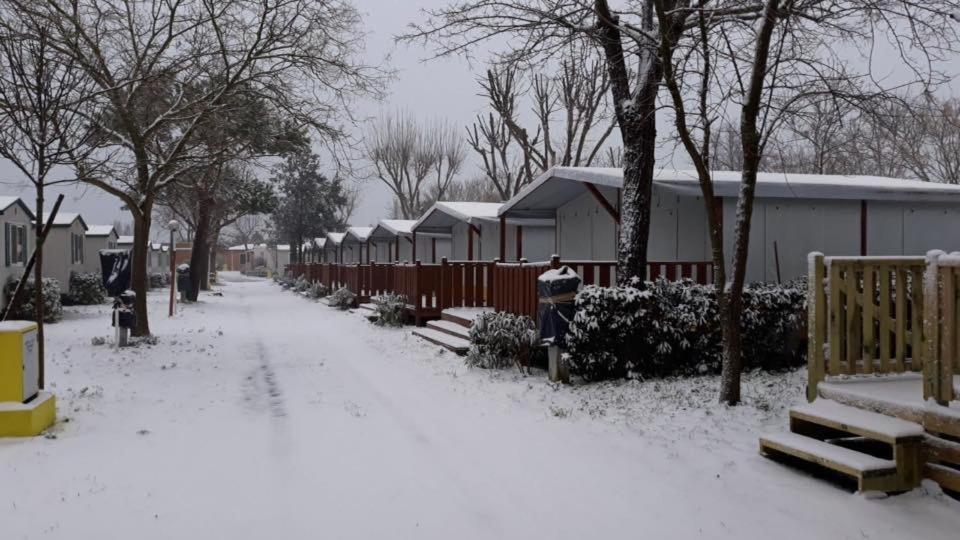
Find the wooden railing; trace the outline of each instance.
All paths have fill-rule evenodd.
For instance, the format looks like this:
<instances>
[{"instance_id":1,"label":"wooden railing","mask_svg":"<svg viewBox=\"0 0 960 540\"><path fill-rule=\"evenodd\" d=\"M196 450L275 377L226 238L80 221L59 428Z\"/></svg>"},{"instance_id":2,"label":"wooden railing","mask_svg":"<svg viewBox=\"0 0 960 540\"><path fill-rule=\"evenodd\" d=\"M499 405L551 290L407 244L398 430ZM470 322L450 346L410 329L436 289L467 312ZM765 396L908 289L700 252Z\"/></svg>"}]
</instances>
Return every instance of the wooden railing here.
<instances>
[{"instance_id":1,"label":"wooden railing","mask_svg":"<svg viewBox=\"0 0 960 540\"><path fill-rule=\"evenodd\" d=\"M940 251L932 251L927 254L923 290L929 297L925 299L923 320L924 340L924 399L932 399L944 406L956 397L954 393L953 378L954 373L960 373L960 291L960 253L946 254Z\"/></svg>"},{"instance_id":2,"label":"wooden railing","mask_svg":"<svg viewBox=\"0 0 960 540\"><path fill-rule=\"evenodd\" d=\"M954 288L960 265L960 256L956 267L951 266L953 259L947 257L941 261L939 252L933 252L927 257L826 257L817 252L809 255L808 312L808 400L817 399L817 384L829 375L879 374L924 371L924 396L939 400L952 394L952 374L958 363L956 326L957 294Z\"/></svg>"},{"instance_id":3,"label":"wooden railing","mask_svg":"<svg viewBox=\"0 0 960 540\"><path fill-rule=\"evenodd\" d=\"M434 264L423 264L418 261L413 264L398 264L394 269L394 292L406 296L409 307L413 314L415 324L419 326L425 318L438 316L441 310L440 303L440 288L441 282L440 265Z\"/></svg>"},{"instance_id":4,"label":"wooden railing","mask_svg":"<svg viewBox=\"0 0 960 540\"><path fill-rule=\"evenodd\" d=\"M449 261L442 257L440 267L440 304L442 309L454 307L493 307L494 281L494 262L478 261Z\"/></svg>"},{"instance_id":5,"label":"wooden railing","mask_svg":"<svg viewBox=\"0 0 960 540\"><path fill-rule=\"evenodd\" d=\"M673 262L648 262L647 267L647 280L653 281L661 276L670 281L677 281L681 279L690 279L700 284L712 284L714 280L713 263L708 261L677 261Z\"/></svg>"},{"instance_id":6,"label":"wooden railing","mask_svg":"<svg viewBox=\"0 0 960 540\"><path fill-rule=\"evenodd\" d=\"M382 263L372 263L361 267L363 272L362 280L363 296L368 298L386 293L393 292L394 284L394 265Z\"/></svg>"},{"instance_id":7,"label":"wooden railing","mask_svg":"<svg viewBox=\"0 0 960 540\"><path fill-rule=\"evenodd\" d=\"M554 257L550 262L543 262L529 263L522 261L518 263L496 263L494 267L494 276L493 280L495 284L493 307L498 311L506 312L528 316L536 320L539 300L536 285L538 276L551 268L558 268L560 265L558 257Z\"/></svg>"}]
</instances>

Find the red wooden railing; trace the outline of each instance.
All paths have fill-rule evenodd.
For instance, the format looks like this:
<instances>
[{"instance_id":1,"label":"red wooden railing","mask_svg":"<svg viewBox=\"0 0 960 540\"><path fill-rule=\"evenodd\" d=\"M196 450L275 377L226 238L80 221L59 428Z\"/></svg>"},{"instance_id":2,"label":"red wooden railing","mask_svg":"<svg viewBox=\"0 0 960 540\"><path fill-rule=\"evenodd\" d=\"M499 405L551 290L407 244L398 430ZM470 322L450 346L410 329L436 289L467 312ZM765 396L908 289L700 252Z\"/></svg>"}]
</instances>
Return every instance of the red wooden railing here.
<instances>
[{"instance_id":1,"label":"red wooden railing","mask_svg":"<svg viewBox=\"0 0 960 540\"><path fill-rule=\"evenodd\" d=\"M440 293L440 302L443 309L454 307L478 307L493 306L494 282L493 262L481 261L449 261L442 257L440 267L441 284Z\"/></svg>"},{"instance_id":2,"label":"red wooden railing","mask_svg":"<svg viewBox=\"0 0 960 540\"><path fill-rule=\"evenodd\" d=\"M442 309L440 303L441 275L440 265L434 264L423 264L419 262L412 264L397 264L394 269L394 292L406 296L416 324L419 326L427 317L437 317Z\"/></svg>"},{"instance_id":3,"label":"red wooden railing","mask_svg":"<svg viewBox=\"0 0 960 540\"><path fill-rule=\"evenodd\" d=\"M320 281L333 290L340 287L347 287L365 301L370 297L389 292L405 295L417 325L428 318L439 316L441 309L453 307L492 307L497 310L536 317L539 300L536 289L537 277L548 269L568 265L580 276L584 285L610 286L616 284L616 263L612 261L586 261L564 260L554 257L551 261L537 262L504 263L480 261L448 261L443 258L440 264L405 263L399 264L380 264L292 263L287 269L294 277L304 275L312 281ZM710 283L713 279L713 265L708 261L653 262L647 264L647 280L662 277L672 280L688 278L700 283Z\"/></svg>"}]
</instances>

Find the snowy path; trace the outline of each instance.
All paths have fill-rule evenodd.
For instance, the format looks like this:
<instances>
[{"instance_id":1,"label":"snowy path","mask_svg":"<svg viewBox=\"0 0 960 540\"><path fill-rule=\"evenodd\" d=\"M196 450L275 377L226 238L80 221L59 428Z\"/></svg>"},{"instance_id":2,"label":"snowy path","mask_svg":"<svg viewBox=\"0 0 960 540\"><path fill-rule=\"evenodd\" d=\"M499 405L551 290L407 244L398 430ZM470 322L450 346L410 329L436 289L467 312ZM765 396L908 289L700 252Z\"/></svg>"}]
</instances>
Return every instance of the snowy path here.
<instances>
[{"instance_id":1,"label":"snowy path","mask_svg":"<svg viewBox=\"0 0 960 540\"><path fill-rule=\"evenodd\" d=\"M343 538L834 538L955 538L960 526L960 503L924 490L883 500L870 500L762 459L756 453L757 433L786 424L782 402L767 413L752 407L679 409L620 385L558 390L540 378L465 369L460 359L419 342L406 331L374 328L357 314L342 313L295 296L265 281L228 283L223 298L208 296L171 321L163 317L162 295L153 298L158 345L119 352L89 344L92 335L105 335L106 307L73 311L64 322L49 327L50 374L60 401L61 422L53 431L57 438L0 441L0 538ZM664 415L643 414L659 407Z\"/></svg>"}]
</instances>

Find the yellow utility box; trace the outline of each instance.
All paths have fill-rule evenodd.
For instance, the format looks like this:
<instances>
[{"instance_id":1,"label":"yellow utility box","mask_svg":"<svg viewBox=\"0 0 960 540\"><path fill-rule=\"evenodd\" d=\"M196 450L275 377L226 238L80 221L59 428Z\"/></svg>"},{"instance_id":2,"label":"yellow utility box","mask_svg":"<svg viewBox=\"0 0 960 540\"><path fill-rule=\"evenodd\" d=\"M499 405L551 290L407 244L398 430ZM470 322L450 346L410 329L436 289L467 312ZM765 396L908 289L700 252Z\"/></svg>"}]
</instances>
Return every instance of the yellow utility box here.
<instances>
[{"instance_id":1,"label":"yellow utility box","mask_svg":"<svg viewBox=\"0 0 960 540\"><path fill-rule=\"evenodd\" d=\"M35 436L51 425L55 418L55 401L53 395L39 390L39 368L37 325L32 321L2 321L0 325L0 436Z\"/></svg>"}]
</instances>

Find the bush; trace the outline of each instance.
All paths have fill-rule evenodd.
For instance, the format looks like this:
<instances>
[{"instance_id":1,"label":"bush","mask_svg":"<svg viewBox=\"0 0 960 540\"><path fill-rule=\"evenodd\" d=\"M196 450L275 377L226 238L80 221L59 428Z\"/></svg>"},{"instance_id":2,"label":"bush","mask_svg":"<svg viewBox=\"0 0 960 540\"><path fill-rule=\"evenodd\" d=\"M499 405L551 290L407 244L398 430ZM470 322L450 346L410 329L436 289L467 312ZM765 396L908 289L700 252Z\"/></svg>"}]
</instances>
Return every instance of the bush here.
<instances>
[{"instance_id":1,"label":"bush","mask_svg":"<svg viewBox=\"0 0 960 540\"><path fill-rule=\"evenodd\" d=\"M149 287L152 289L165 288L169 286L170 284L169 276L165 273L156 272L154 273L150 273L148 277L149 281Z\"/></svg>"},{"instance_id":2,"label":"bush","mask_svg":"<svg viewBox=\"0 0 960 540\"><path fill-rule=\"evenodd\" d=\"M306 291L310 288L311 284L305 277L301 275L295 281L292 288L295 293L301 293Z\"/></svg>"},{"instance_id":3,"label":"bush","mask_svg":"<svg viewBox=\"0 0 960 540\"><path fill-rule=\"evenodd\" d=\"M44 304L44 322L55 322L62 317L61 290L58 280L51 278L42 278L42 292ZM18 309L9 315L9 319L30 320L35 320L34 313L35 283L33 279L29 278L26 283L23 293L23 300ZM11 279L5 286L6 297L8 301L12 298L18 283L18 279Z\"/></svg>"},{"instance_id":4,"label":"bush","mask_svg":"<svg viewBox=\"0 0 960 540\"><path fill-rule=\"evenodd\" d=\"M635 287L602 288L594 286L585 287L576 297L577 310L567 336L571 372L590 380L625 377L685 375L720 372L722 360L722 332L714 287L695 284L688 280L677 282L657 280L642 290ZM744 368L778 369L802 364L806 359L801 345L806 311L805 286L801 281L781 286L762 284L748 287L744 293L744 306L741 324Z\"/></svg>"},{"instance_id":5,"label":"bush","mask_svg":"<svg viewBox=\"0 0 960 540\"><path fill-rule=\"evenodd\" d=\"M388 293L377 296L374 300L377 317L374 321L376 325L398 327L403 325L406 319L407 296L392 293Z\"/></svg>"},{"instance_id":6,"label":"bush","mask_svg":"<svg viewBox=\"0 0 960 540\"><path fill-rule=\"evenodd\" d=\"M311 285L307 291L307 296L314 299L318 299L327 296L329 292L328 288L323 284L319 282L316 282Z\"/></svg>"},{"instance_id":7,"label":"bush","mask_svg":"<svg viewBox=\"0 0 960 540\"><path fill-rule=\"evenodd\" d=\"M69 281L69 290L63 300L66 305L93 305L102 304L106 301L107 293L102 284L102 277L100 274L91 272L72 272Z\"/></svg>"},{"instance_id":8,"label":"bush","mask_svg":"<svg viewBox=\"0 0 960 540\"><path fill-rule=\"evenodd\" d=\"M329 306L344 310L354 307L356 303L356 296L347 288L343 287L331 294L328 299Z\"/></svg>"},{"instance_id":9,"label":"bush","mask_svg":"<svg viewBox=\"0 0 960 540\"><path fill-rule=\"evenodd\" d=\"M529 317L502 312L485 312L475 319L470 330L471 345L466 358L466 364L473 367L490 368L506 368L516 364L522 371L524 366L529 366L535 361L537 356L543 354L543 349L539 347L535 324Z\"/></svg>"}]
</instances>

